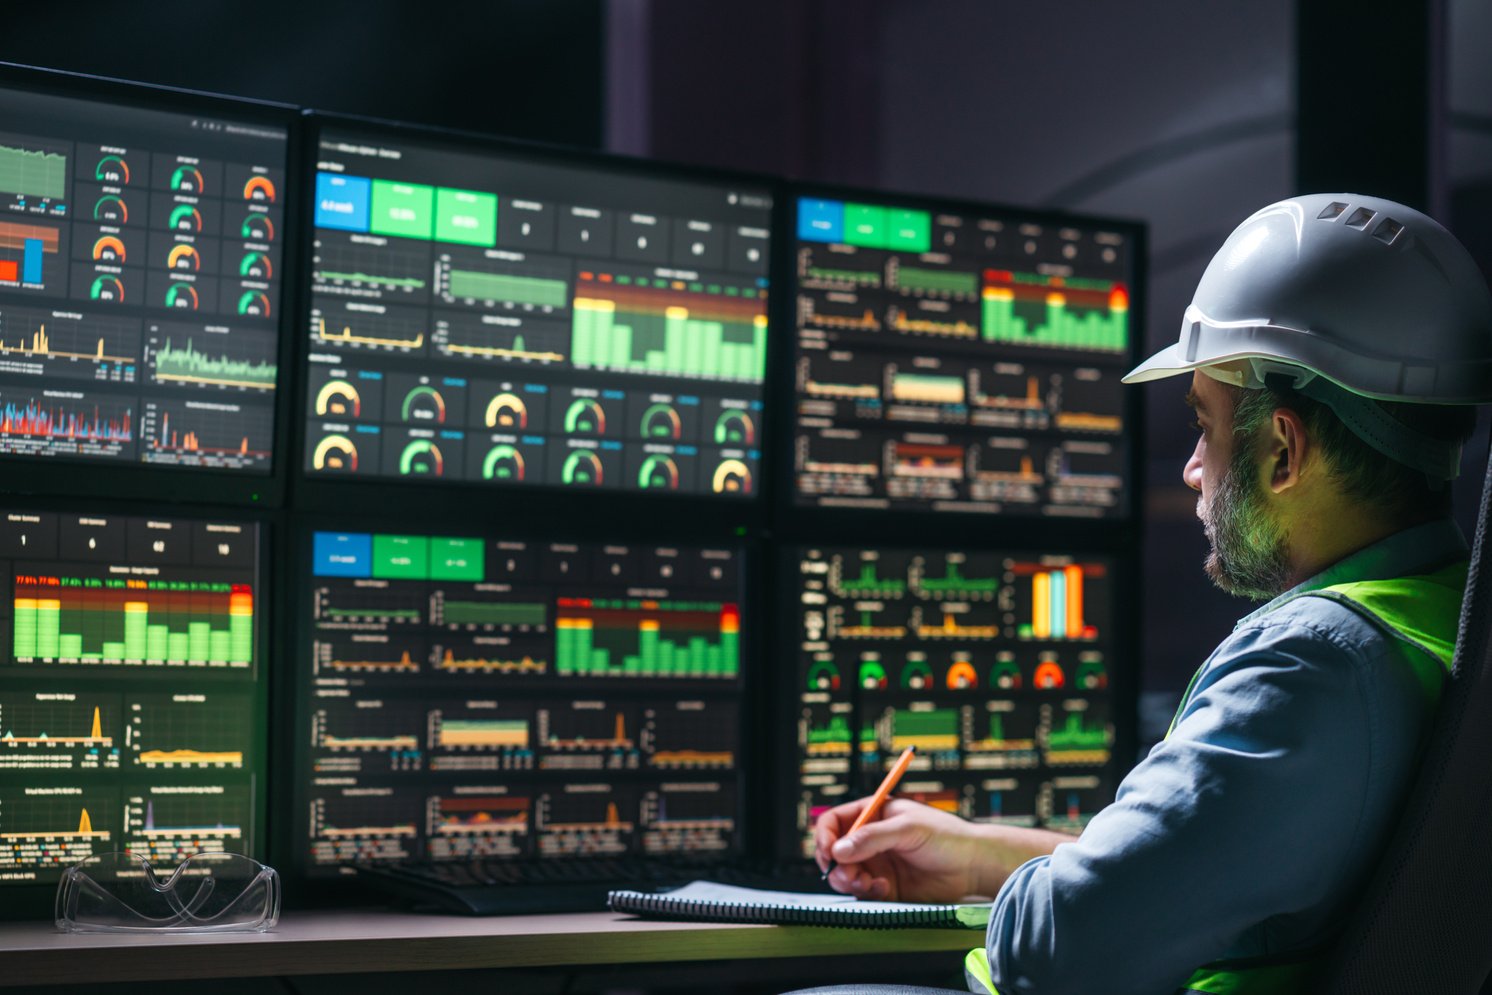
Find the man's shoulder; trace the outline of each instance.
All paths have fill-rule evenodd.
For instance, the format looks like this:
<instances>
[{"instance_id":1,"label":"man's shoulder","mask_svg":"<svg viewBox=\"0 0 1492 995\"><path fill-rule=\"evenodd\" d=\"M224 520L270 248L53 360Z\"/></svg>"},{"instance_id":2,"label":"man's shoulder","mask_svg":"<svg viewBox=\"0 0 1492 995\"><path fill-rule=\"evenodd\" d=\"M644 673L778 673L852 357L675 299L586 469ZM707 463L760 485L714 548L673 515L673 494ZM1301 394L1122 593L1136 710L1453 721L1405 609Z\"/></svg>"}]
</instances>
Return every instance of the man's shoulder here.
<instances>
[{"instance_id":1,"label":"man's shoulder","mask_svg":"<svg viewBox=\"0 0 1492 995\"><path fill-rule=\"evenodd\" d=\"M1377 644L1390 637L1382 628L1361 611L1342 599L1314 592L1296 596L1266 613L1248 618L1239 623L1224 643L1268 641L1280 639L1313 639L1334 643L1348 649Z\"/></svg>"},{"instance_id":2,"label":"man's shoulder","mask_svg":"<svg viewBox=\"0 0 1492 995\"><path fill-rule=\"evenodd\" d=\"M1295 735L1305 723L1318 732L1331 727L1339 737L1357 735L1354 731L1378 727L1388 701L1419 701L1414 668L1403 665L1399 641L1345 603L1307 594L1239 625L1217 648L1204 665L1182 707L1182 719L1191 714L1211 716L1193 732L1193 738L1205 738L1207 729L1229 729L1234 736L1242 724L1272 740L1296 742L1298 748L1326 742L1314 734L1302 739Z\"/></svg>"},{"instance_id":3,"label":"man's shoulder","mask_svg":"<svg viewBox=\"0 0 1492 995\"><path fill-rule=\"evenodd\" d=\"M1367 615L1344 601L1316 594L1302 594L1266 613L1243 621L1220 643L1212 656L1214 665L1265 664L1271 658L1308 661L1318 666L1347 666L1357 668L1397 652L1395 638Z\"/></svg>"}]
</instances>

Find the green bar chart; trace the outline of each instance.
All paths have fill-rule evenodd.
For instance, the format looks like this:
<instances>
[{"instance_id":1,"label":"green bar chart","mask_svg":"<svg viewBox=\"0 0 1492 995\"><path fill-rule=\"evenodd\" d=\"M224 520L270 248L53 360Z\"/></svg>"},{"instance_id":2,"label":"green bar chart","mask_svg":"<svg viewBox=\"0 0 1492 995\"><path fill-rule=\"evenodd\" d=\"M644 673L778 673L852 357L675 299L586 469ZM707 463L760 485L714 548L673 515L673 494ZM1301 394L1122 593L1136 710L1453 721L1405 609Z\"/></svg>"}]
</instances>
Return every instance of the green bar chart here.
<instances>
[{"instance_id":1,"label":"green bar chart","mask_svg":"<svg viewBox=\"0 0 1492 995\"><path fill-rule=\"evenodd\" d=\"M630 372L760 382L765 374L767 323L764 298L752 291L750 296L733 287L734 293L682 290L583 279L578 282L573 308L571 360L576 366Z\"/></svg>"},{"instance_id":2,"label":"green bar chart","mask_svg":"<svg viewBox=\"0 0 1492 995\"><path fill-rule=\"evenodd\" d=\"M247 585L208 582L126 581L85 578L43 577L32 583L16 582L13 630L15 658L25 661L119 664L174 663L243 667L253 662L253 590Z\"/></svg>"},{"instance_id":3,"label":"green bar chart","mask_svg":"<svg viewBox=\"0 0 1492 995\"><path fill-rule=\"evenodd\" d=\"M676 602L561 598L558 603L556 622L556 669L560 676L690 678L735 679L740 670L739 612L735 605L709 602Z\"/></svg>"},{"instance_id":4,"label":"green bar chart","mask_svg":"<svg viewBox=\"0 0 1492 995\"><path fill-rule=\"evenodd\" d=\"M1063 281L1005 271L985 271L985 285L981 294L982 336L985 341L1057 348L1123 352L1128 342L1128 293L1122 285L1089 281Z\"/></svg>"}]
</instances>

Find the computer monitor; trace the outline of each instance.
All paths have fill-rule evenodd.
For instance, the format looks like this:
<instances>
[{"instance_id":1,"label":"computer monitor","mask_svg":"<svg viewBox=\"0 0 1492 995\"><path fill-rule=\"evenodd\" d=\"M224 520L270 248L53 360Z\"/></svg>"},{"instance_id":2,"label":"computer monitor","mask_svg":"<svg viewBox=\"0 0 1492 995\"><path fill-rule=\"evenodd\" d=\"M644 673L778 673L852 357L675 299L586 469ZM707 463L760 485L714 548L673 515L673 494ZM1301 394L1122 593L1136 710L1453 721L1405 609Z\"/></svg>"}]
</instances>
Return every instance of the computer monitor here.
<instances>
[{"instance_id":1,"label":"computer monitor","mask_svg":"<svg viewBox=\"0 0 1492 995\"><path fill-rule=\"evenodd\" d=\"M63 867L91 855L127 849L170 867L192 852L224 850L261 856L267 715L262 647L265 607L258 524L230 519L8 508L0 512L0 580L6 589L0 610L0 887L54 886Z\"/></svg>"},{"instance_id":2,"label":"computer monitor","mask_svg":"<svg viewBox=\"0 0 1492 995\"><path fill-rule=\"evenodd\" d=\"M275 457L275 405L287 240L287 161L293 115L288 108L0 67L0 106L6 123L0 135L0 462L39 461L17 476L25 489L71 490L84 478L96 487L99 471L109 475L111 493L263 500Z\"/></svg>"},{"instance_id":3,"label":"computer monitor","mask_svg":"<svg viewBox=\"0 0 1492 995\"><path fill-rule=\"evenodd\" d=\"M749 626L743 631L742 551L725 546L537 541L464 531L414 534L393 526L365 531L319 528L306 533L295 571L304 624L296 651L297 744L293 860L311 878L336 876L358 862L449 860L541 861L597 857L727 857L741 854L743 709Z\"/></svg>"},{"instance_id":4,"label":"computer monitor","mask_svg":"<svg viewBox=\"0 0 1492 995\"><path fill-rule=\"evenodd\" d=\"M795 331L791 502L799 508L870 509L1114 520L1133 514L1130 466L1133 404L1119 384L1143 335L1135 306L1144 231L1132 223L889 195L800 188L793 197L795 254L791 262Z\"/></svg>"},{"instance_id":5,"label":"computer monitor","mask_svg":"<svg viewBox=\"0 0 1492 995\"><path fill-rule=\"evenodd\" d=\"M706 496L739 501L760 489L763 384L768 350L767 298L772 195L765 181L691 173L658 165L536 151L467 137L330 119L320 121L315 150L314 244L310 253L304 472L314 480L333 478Z\"/></svg>"},{"instance_id":6,"label":"computer monitor","mask_svg":"<svg viewBox=\"0 0 1492 995\"><path fill-rule=\"evenodd\" d=\"M790 807L797 814L782 852L812 854L812 825L824 809L873 791L907 745L918 752L896 793L976 821L1077 831L1113 796L1117 736L1122 723L1114 689L1128 674L1117 626L1117 557L1007 549L880 548L858 547L798 547L786 567L795 634L791 724L794 743Z\"/></svg>"}]
</instances>

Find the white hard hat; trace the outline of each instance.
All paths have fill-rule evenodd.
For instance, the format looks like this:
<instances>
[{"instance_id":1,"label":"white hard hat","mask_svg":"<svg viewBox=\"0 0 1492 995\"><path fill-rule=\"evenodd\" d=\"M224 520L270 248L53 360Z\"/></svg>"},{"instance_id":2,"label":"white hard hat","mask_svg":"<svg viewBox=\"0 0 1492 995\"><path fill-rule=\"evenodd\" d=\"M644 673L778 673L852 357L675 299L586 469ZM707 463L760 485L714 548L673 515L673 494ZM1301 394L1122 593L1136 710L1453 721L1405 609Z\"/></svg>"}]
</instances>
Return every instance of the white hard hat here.
<instances>
[{"instance_id":1,"label":"white hard hat","mask_svg":"<svg viewBox=\"0 0 1492 995\"><path fill-rule=\"evenodd\" d=\"M1323 376L1357 394L1387 400L1450 404L1492 402L1492 297L1477 266L1459 242L1436 221L1410 207L1378 198L1347 194L1315 194L1278 202L1258 211L1235 229L1209 264L1186 311L1177 343L1156 353L1122 379L1138 383L1244 359L1255 372L1242 386L1261 386L1266 372L1287 372L1275 362Z\"/></svg>"},{"instance_id":2,"label":"white hard hat","mask_svg":"<svg viewBox=\"0 0 1492 995\"><path fill-rule=\"evenodd\" d=\"M1289 387L1329 404L1350 428L1384 454L1438 477L1455 476L1460 449L1412 431L1364 398L1454 405L1492 401L1492 297L1476 264L1456 238L1430 217L1397 202L1355 194L1314 194L1277 202L1255 213L1236 228L1210 262L1185 313L1177 342L1156 353L1123 378L1126 383L1149 381L1196 370L1241 387L1256 388L1281 375Z\"/></svg>"}]
</instances>

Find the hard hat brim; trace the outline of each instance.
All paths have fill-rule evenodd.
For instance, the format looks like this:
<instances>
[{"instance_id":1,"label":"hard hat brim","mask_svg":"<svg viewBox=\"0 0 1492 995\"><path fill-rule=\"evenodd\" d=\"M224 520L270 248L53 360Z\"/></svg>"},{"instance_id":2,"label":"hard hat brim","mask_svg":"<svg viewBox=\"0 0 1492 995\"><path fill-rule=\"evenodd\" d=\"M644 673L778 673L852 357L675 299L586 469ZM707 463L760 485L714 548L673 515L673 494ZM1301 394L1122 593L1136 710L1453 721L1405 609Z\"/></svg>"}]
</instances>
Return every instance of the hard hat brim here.
<instances>
[{"instance_id":1,"label":"hard hat brim","mask_svg":"<svg viewBox=\"0 0 1492 995\"><path fill-rule=\"evenodd\" d=\"M1189 361L1185 359L1180 343L1174 343L1157 352L1121 378L1123 383L1140 383L1172 377L1193 371L1202 366L1217 363L1217 359L1209 358L1204 361Z\"/></svg>"}]
</instances>

